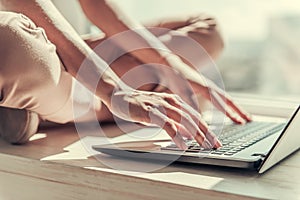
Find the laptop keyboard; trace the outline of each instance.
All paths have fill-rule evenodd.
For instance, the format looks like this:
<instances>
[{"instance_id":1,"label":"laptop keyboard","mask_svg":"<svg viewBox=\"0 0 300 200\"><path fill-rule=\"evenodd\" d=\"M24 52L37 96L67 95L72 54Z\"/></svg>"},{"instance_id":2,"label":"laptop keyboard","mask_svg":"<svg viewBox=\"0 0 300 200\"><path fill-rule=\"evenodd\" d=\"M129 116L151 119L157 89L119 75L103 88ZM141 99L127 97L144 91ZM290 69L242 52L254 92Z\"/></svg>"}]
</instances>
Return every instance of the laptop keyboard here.
<instances>
[{"instance_id":1,"label":"laptop keyboard","mask_svg":"<svg viewBox=\"0 0 300 200\"><path fill-rule=\"evenodd\" d=\"M238 125L234 124L225 126L219 135L219 139L223 145L221 148L215 149L205 149L198 144L195 140L186 140L186 145L187 143L188 148L185 152L191 152L208 153L218 155L222 155L231 156L241 151L263 139L283 129L286 123L256 122L252 122L244 125ZM167 150L179 150L175 144L172 143L168 146L161 148Z\"/></svg>"}]
</instances>

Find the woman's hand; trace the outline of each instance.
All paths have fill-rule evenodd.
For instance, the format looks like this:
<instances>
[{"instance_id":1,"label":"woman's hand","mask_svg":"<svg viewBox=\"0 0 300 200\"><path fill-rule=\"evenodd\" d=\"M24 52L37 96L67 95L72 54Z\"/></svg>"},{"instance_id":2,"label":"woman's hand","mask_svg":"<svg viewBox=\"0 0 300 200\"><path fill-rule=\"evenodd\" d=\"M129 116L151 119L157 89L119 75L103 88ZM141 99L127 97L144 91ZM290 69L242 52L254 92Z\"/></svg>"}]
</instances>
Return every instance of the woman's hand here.
<instances>
[{"instance_id":1,"label":"woman's hand","mask_svg":"<svg viewBox=\"0 0 300 200\"><path fill-rule=\"evenodd\" d=\"M194 69L189 66L176 56L171 55L165 59L168 63L177 73L167 67L162 67L160 71L157 73L161 83L154 91L159 92L165 92L174 93L178 95L196 109L198 108L197 103L195 99L195 94L200 94L208 100L217 108L229 117L233 121L240 124L251 121L251 116L247 112L237 105L227 93L216 85L210 80L206 78L201 74Z\"/></svg>"},{"instance_id":2,"label":"woman's hand","mask_svg":"<svg viewBox=\"0 0 300 200\"><path fill-rule=\"evenodd\" d=\"M198 72L194 67L189 65L189 60L183 60L179 57L171 52L168 53L164 52L160 52L162 65L168 66L175 70L172 71L166 67L162 67L156 72L160 83L154 91L161 92L166 92L178 94L182 98L188 103L196 109L198 107L195 98L195 94L200 94L211 102L216 107L236 123L243 123L251 121L251 116L244 110L236 104L228 94ZM165 44L172 49L170 50L175 50L176 54L182 55L195 63L201 61L204 63L211 59L211 57L215 58L222 49L224 44L215 20L211 17L204 15L196 17L192 17L185 21L181 21L170 23L162 23L161 27L182 27L161 34L170 40ZM190 45L189 41L195 41L203 47L201 48L197 47L200 45ZM149 54L148 60L151 58ZM207 53L203 50L204 48Z\"/></svg>"},{"instance_id":3,"label":"woman's hand","mask_svg":"<svg viewBox=\"0 0 300 200\"><path fill-rule=\"evenodd\" d=\"M141 91L130 89L127 90L115 91L107 105L112 113L125 120L141 123L147 125L156 125L163 128L168 134L179 148L186 149L187 147L183 139L183 137L190 139L194 138L197 142L205 148L217 148L221 146L221 144L214 134L209 130L207 124L202 119L200 114L185 102L177 95L165 93L160 93Z\"/></svg>"},{"instance_id":4,"label":"woman's hand","mask_svg":"<svg viewBox=\"0 0 300 200\"><path fill-rule=\"evenodd\" d=\"M206 79L204 85L198 82L195 82L191 81L191 84L196 94L198 93L200 94L207 99L217 108L225 114L233 121L236 123L243 124L247 122L253 121L251 115L244 110L244 109L237 105L227 93L216 85L210 80ZM199 73L199 79L201 75Z\"/></svg>"}]
</instances>

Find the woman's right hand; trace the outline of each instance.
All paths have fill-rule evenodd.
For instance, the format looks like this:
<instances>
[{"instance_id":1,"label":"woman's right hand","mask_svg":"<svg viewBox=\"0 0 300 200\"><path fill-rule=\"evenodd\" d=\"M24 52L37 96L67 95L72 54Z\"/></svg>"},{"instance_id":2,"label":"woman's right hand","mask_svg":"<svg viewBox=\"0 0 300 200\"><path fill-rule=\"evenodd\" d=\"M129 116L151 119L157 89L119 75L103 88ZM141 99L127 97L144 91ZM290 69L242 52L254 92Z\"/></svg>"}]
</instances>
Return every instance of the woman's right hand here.
<instances>
[{"instance_id":1,"label":"woman's right hand","mask_svg":"<svg viewBox=\"0 0 300 200\"><path fill-rule=\"evenodd\" d=\"M209 130L207 125L199 113L186 103L177 95L165 93L148 92L131 89L126 89L128 90L114 91L107 105L112 113L125 120L136 122L147 125L155 125L164 129L179 148L186 149L187 147L183 139L183 137L190 139L194 138L203 148L216 148L221 147L221 143L213 133Z\"/></svg>"}]
</instances>

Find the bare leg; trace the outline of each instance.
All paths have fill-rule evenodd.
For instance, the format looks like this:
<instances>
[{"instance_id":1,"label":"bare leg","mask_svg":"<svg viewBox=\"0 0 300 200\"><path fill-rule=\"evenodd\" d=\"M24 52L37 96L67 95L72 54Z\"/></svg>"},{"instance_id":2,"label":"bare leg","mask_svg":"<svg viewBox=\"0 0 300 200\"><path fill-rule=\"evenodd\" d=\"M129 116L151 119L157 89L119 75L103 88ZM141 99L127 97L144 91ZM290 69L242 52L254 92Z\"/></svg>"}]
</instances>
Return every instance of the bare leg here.
<instances>
[{"instance_id":1,"label":"bare leg","mask_svg":"<svg viewBox=\"0 0 300 200\"><path fill-rule=\"evenodd\" d=\"M164 28L165 30L154 32L157 36L167 35L170 31L174 30L177 32L187 36L191 38L201 45L213 59L216 59L223 49L224 47L224 43L216 19L208 15L204 14L197 14L199 15L184 16L180 18L172 18L160 20L160 23L155 22L146 24L145 27L151 27ZM171 49L186 48L188 52L193 52L190 48L183 43L182 45L178 40L178 36L174 36L166 45Z\"/></svg>"},{"instance_id":2,"label":"bare leg","mask_svg":"<svg viewBox=\"0 0 300 200\"><path fill-rule=\"evenodd\" d=\"M221 34L216 20L212 17L203 13L198 15L188 16L184 16L180 18L175 18L163 19L158 21L146 23L144 27L148 27L151 32L158 37L169 34L171 30L182 34L182 36L187 36L191 38L201 45L213 59L216 59L222 51L224 47L224 42ZM188 46L179 42L181 36L172 35L172 39L168 41L163 41L171 50L181 48L186 49L186 51L192 52L192 49ZM93 36L95 37L86 38L86 42L93 48L100 44L104 40L103 36ZM153 28L159 28L157 29L151 29Z\"/></svg>"}]
</instances>

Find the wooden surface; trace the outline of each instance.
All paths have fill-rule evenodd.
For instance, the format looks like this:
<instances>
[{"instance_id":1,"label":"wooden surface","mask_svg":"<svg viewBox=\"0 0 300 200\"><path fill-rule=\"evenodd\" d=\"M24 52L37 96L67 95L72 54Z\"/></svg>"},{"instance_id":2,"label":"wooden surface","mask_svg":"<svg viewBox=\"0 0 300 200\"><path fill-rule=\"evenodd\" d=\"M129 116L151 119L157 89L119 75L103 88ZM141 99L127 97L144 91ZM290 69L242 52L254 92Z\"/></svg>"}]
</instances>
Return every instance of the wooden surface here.
<instances>
[{"instance_id":1,"label":"wooden surface","mask_svg":"<svg viewBox=\"0 0 300 200\"><path fill-rule=\"evenodd\" d=\"M255 172L235 169L207 166L198 166L175 164L147 173L111 169L98 160L88 154L82 146L75 128L73 125L56 128L48 128L41 130L37 136L42 137L22 146L9 145L0 139L0 200L10 200L61 199L65 200L70 199L74 200L79 199L165 199L171 200L182 199L268 199L300 199L300 155L299 151L263 175L259 175ZM111 137L119 137L120 131L113 125L106 125L103 130ZM122 165L128 161L103 155L97 157L106 161L104 163L116 163ZM127 166L133 166L148 167L147 163L135 163ZM94 131L86 130L91 133Z\"/></svg>"}]
</instances>

